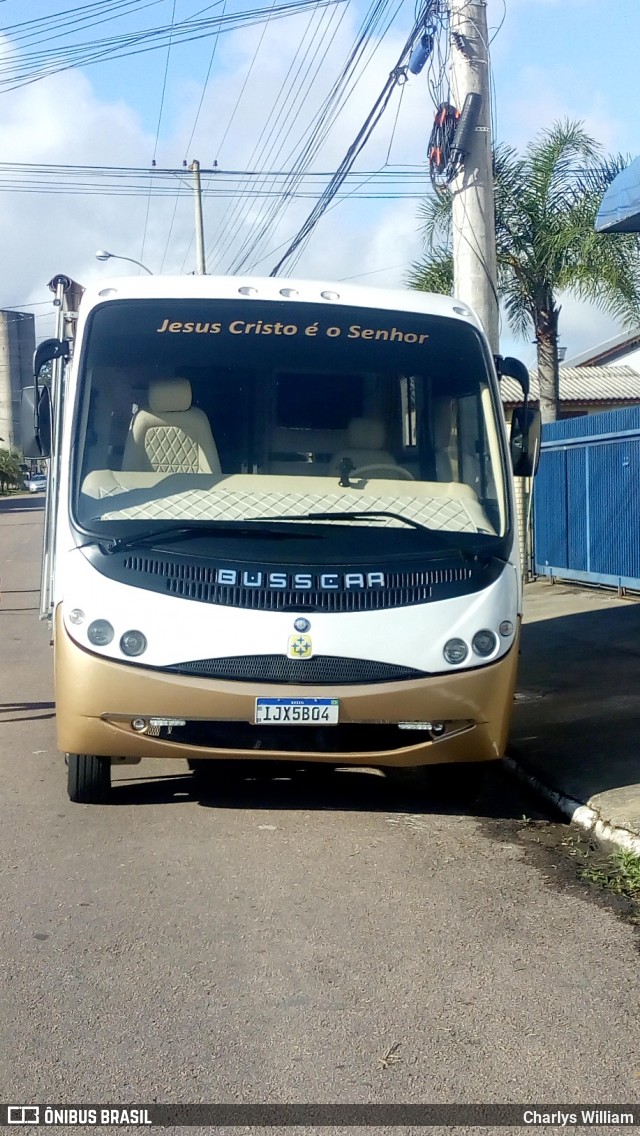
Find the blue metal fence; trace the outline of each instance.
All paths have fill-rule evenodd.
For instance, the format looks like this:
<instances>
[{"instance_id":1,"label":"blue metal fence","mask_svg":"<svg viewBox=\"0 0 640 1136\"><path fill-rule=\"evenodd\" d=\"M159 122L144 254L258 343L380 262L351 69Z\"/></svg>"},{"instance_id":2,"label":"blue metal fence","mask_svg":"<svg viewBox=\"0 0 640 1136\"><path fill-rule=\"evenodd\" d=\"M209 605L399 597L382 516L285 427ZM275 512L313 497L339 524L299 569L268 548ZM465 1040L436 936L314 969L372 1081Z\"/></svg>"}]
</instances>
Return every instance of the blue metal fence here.
<instances>
[{"instance_id":1,"label":"blue metal fence","mask_svg":"<svg viewBox=\"0 0 640 1136\"><path fill-rule=\"evenodd\" d=\"M538 574L640 591L640 406L556 422L543 427L540 467L534 484L534 565Z\"/></svg>"}]
</instances>

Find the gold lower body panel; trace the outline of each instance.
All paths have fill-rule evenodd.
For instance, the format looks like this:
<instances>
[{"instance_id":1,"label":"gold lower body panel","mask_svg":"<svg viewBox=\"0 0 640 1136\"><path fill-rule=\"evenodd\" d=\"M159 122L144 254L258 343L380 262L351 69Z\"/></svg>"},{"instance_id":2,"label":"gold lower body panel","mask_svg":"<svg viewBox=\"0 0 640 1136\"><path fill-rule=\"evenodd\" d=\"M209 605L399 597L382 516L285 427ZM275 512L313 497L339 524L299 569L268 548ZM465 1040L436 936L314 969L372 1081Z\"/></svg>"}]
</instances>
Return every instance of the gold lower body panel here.
<instances>
[{"instance_id":1,"label":"gold lower body panel","mask_svg":"<svg viewBox=\"0 0 640 1136\"><path fill-rule=\"evenodd\" d=\"M344 765L407 767L438 763L482 761L501 758L506 745L517 673L518 643L502 660L474 670L417 680L348 686L281 686L262 683L222 681L160 672L99 657L80 648L66 634L58 608L54 641L58 747L63 751L108 756L120 761L147 758L284 760L325 762ZM307 735L298 730L296 737L303 738L300 749L256 748L247 744L247 725L254 721L255 701L257 697L339 698L341 725L366 727L366 739L375 739L376 725L428 721L449 723L443 737L412 739L412 730L399 731L392 748L379 748L375 742L351 751L319 748L322 736L309 726ZM133 730L132 721L156 717L182 719L194 724L205 738L207 723L240 723L245 747L196 745ZM381 729L381 737L390 731Z\"/></svg>"}]
</instances>

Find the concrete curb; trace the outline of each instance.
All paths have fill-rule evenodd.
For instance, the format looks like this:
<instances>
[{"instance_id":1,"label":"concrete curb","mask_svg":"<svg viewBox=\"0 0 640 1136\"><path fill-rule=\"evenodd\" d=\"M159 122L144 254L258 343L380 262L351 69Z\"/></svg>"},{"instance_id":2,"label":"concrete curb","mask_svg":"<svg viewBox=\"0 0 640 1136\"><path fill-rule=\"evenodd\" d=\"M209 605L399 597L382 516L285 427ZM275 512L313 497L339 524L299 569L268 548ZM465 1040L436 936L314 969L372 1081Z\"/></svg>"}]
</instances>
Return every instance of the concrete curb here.
<instances>
[{"instance_id":1,"label":"concrete curb","mask_svg":"<svg viewBox=\"0 0 640 1136\"><path fill-rule=\"evenodd\" d=\"M552 789L524 768L518 761L517 754L512 750L512 756L506 756L503 760L504 767L517 778L531 787L534 791L553 804L568 820L588 833L602 845L609 848L614 847L629 851L640 857L640 837L628 829L614 824L606 820L593 808L557 790Z\"/></svg>"}]
</instances>

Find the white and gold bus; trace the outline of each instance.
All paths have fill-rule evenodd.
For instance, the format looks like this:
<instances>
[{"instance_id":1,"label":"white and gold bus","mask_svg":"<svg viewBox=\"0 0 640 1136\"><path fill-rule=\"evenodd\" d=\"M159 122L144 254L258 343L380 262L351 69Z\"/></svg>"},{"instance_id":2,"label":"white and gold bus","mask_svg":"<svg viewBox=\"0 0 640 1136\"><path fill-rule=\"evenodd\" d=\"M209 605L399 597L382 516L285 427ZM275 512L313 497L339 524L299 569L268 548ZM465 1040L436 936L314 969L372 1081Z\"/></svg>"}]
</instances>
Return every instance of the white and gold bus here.
<instances>
[{"instance_id":1,"label":"white and gold bus","mask_svg":"<svg viewBox=\"0 0 640 1136\"><path fill-rule=\"evenodd\" d=\"M58 745L67 756L69 796L76 802L105 802L111 789L111 764L156 757L186 759L194 769L217 760L269 759L389 768L490 760L504 753L516 676L522 588L512 477L533 472L540 418L526 405L527 371L515 360L494 359L474 313L446 296L279 279L151 276L105 279L83 290L64 276L51 281L59 314L57 335L36 349L36 385L23 398L23 443L26 454L50 455L41 613L50 619L54 646ZM499 370L521 380L525 399L508 441L499 394ZM45 362L52 364L52 388L37 379Z\"/></svg>"}]
</instances>

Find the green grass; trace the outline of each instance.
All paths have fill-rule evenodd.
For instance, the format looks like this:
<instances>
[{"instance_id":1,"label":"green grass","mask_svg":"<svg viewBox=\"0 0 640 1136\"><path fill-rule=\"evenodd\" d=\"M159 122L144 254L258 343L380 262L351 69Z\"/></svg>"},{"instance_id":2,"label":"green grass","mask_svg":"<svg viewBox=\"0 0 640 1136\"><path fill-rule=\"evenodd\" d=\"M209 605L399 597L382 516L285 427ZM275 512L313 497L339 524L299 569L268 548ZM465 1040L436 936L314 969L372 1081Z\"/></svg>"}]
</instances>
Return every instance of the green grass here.
<instances>
[{"instance_id":1,"label":"green grass","mask_svg":"<svg viewBox=\"0 0 640 1136\"><path fill-rule=\"evenodd\" d=\"M596 864L584 867L580 872L582 877L599 886L640 903L640 857L627 850L618 849L608 857L606 864Z\"/></svg>"},{"instance_id":2,"label":"green grass","mask_svg":"<svg viewBox=\"0 0 640 1136\"><path fill-rule=\"evenodd\" d=\"M575 860L579 878L609 893L628 900L633 910L632 919L640 924L640 857L631 851L619 849L607 854L594 840L587 837L573 834L563 841L566 853Z\"/></svg>"}]
</instances>

